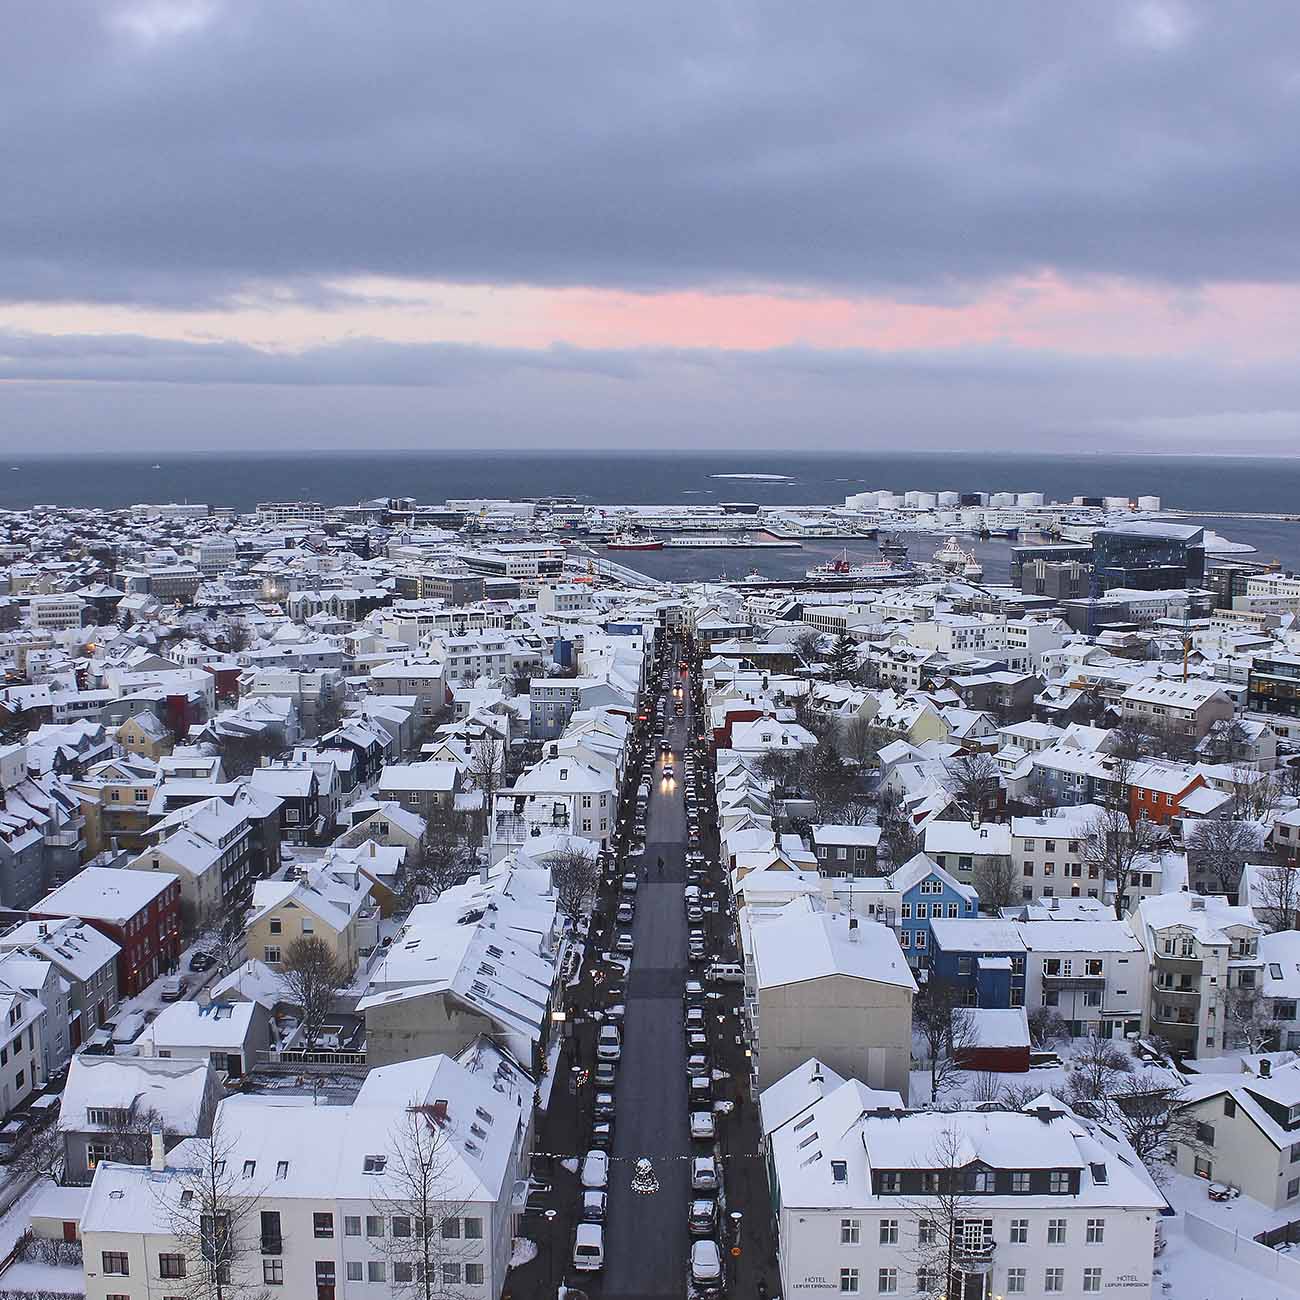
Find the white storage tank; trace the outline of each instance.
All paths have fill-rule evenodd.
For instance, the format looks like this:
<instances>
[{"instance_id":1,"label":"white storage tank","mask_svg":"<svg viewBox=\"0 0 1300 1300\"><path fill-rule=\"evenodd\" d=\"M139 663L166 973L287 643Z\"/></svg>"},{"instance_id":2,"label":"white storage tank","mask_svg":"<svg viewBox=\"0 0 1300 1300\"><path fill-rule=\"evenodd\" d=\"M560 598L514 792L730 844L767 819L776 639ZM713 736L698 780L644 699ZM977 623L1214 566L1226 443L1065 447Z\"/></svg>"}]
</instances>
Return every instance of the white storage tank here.
<instances>
[{"instance_id":1,"label":"white storage tank","mask_svg":"<svg viewBox=\"0 0 1300 1300\"><path fill-rule=\"evenodd\" d=\"M1137 506L1139 510L1155 512L1161 510L1161 496L1145 495L1137 497Z\"/></svg>"},{"instance_id":2,"label":"white storage tank","mask_svg":"<svg viewBox=\"0 0 1300 1300\"><path fill-rule=\"evenodd\" d=\"M1022 492L1017 494L1015 503L1018 507L1025 508L1032 508L1041 507L1044 503L1044 495L1040 492Z\"/></svg>"},{"instance_id":3,"label":"white storage tank","mask_svg":"<svg viewBox=\"0 0 1300 1300\"><path fill-rule=\"evenodd\" d=\"M944 491L937 494L937 505L946 508L957 507L960 503L960 493L949 491Z\"/></svg>"}]
</instances>

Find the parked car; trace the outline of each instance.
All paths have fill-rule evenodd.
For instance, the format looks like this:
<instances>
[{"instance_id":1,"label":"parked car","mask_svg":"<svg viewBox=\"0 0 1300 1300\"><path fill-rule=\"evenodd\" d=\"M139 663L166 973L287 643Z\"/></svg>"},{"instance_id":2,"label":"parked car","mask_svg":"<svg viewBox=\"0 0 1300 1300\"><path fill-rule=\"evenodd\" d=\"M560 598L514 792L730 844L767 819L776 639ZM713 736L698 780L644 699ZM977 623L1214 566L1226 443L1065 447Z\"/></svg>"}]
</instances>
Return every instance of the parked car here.
<instances>
[{"instance_id":1,"label":"parked car","mask_svg":"<svg viewBox=\"0 0 1300 1300\"><path fill-rule=\"evenodd\" d=\"M581 1182L584 1189L593 1189L604 1190L608 1182L608 1171L609 1159L607 1153L601 1150L593 1149L588 1151L584 1159L581 1171Z\"/></svg>"},{"instance_id":2,"label":"parked car","mask_svg":"<svg viewBox=\"0 0 1300 1300\"><path fill-rule=\"evenodd\" d=\"M743 966L738 963L728 962L714 962L706 969L705 978L711 982L722 983L743 984L745 980L745 974Z\"/></svg>"},{"instance_id":3,"label":"parked car","mask_svg":"<svg viewBox=\"0 0 1300 1300\"><path fill-rule=\"evenodd\" d=\"M186 981L182 976L164 978L161 985L160 994L161 999L166 1002L173 1002L181 1000L185 996L188 986Z\"/></svg>"},{"instance_id":4,"label":"parked car","mask_svg":"<svg viewBox=\"0 0 1300 1300\"><path fill-rule=\"evenodd\" d=\"M696 1198L691 1201L688 1213L688 1227L692 1236L712 1236L717 1226L717 1201L710 1198Z\"/></svg>"},{"instance_id":5,"label":"parked car","mask_svg":"<svg viewBox=\"0 0 1300 1300\"><path fill-rule=\"evenodd\" d=\"M716 1161L712 1155L694 1157L691 1162L691 1187L693 1191L702 1191L717 1192L719 1185L719 1181Z\"/></svg>"},{"instance_id":6,"label":"parked car","mask_svg":"<svg viewBox=\"0 0 1300 1300\"><path fill-rule=\"evenodd\" d=\"M634 949L634 942L633 935L629 932L622 932L618 936L615 946L615 951L626 956L632 956Z\"/></svg>"},{"instance_id":7,"label":"parked car","mask_svg":"<svg viewBox=\"0 0 1300 1300\"><path fill-rule=\"evenodd\" d=\"M594 1096L593 1109L594 1116L601 1118L607 1118L613 1116L615 1109L615 1094L611 1091L597 1091Z\"/></svg>"},{"instance_id":8,"label":"parked car","mask_svg":"<svg viewBox=\"0 0 1300 1300\"><path fill-rule=\"evenodd\" d=\"M625 1005L621 1002L616 1002L611 1004L605 1008L603 1015L606 1020L616 1023L622 1023L625 1015Z\"/></svg>"},{"instance_id":9,"label":"parked car","mask_svg":"<svg viewBox=\"0 0 1300 1300\"><path fill-rule=\"evenodd\" d=\"M604 1249L603 1228L599 1223L585 1222L579 1223L575 1231L573 1254L573 1266L575 1270L585 1272L597 1271L603 1267L604 1259Z\"/></svg>"},{"instance_id":10,"label":"parked car","mask_svg":"<svg viewBox=\"0 0 1300 1300\"><path fill-rule=\"evenodd\" d=\"M622 893L635 894L638 888L639 882L638 875L634 872L628 872L622 877L621 886Z\"/></svg>"},{"instance_id":11,"label":"parked car","mask_svg":"<svg viewBox=\"0 0 1300 1300\"><path fill-rule=\"evenodd\" d=\"M600 1027L597 1044L597 1061L616 1062L621 1058L621 1035L617 1026L610 1024L604 1024Z\"/></svg>"},{"instance_id":12,"label":"parked car","mask_svg":"<svg viewBox=\"0 0 1300 1300\"><path fill-rule=\"evenodd\" d=\"M703 1006L706 993L703 985L699 980L688 979L684 987L684 1002L689 1006L694 1005Z\"/></svg>"},{"instance_id":13,"label":"parked car","mask_svg":"<svg viewBox=\"0 0 1300 1300\"><path fill-rule=\"evenodd\" d=\"M598 1061L593 1074L594 1083L597 1088L612 1088L616 1081L617 1066L613 1061Z\"/></svg>"},{"instance_id":14,"label":"parked car","mask_svg":"<svg viewBox=\"0 0 1300 1300\"><path fill-rule=\"evenodd\" d=\"M685 1013L684 1025L687 1032L694 1030L705 1032L706 1026L703 1009L697 1007L688 1007ZM602 1027L602 1034L609 1027Z\"/></svg>"},{"instance_id":15,"label":"parked car","mask_svg":"<svg viewBox=\"0 0 1300 1300\"><path fill-rule=\"evenodd\" d=\"M605 1152L612 1151L614 1131L614 1124L612 1119L594 1121L592 1128L591 1146L595 1149Z\"/></svg>"},{"instance_id":16,"label":"parked car","mask_svg":"<svg viewBox=\"0 0 1300 1300\"><path fill-rule=\"evenodd\" d=\"M632 900L624 900L619 903L615 917L617 923L623 925L628 925L633 922L635 910Z\"/></svg>"},{"instance_id":17,"label":"parked car","mask_svg":"<svg viewBox=\"0 0 1300 1300\"><path fill-rule=\"evenodd\" d=\"M688 1076L705 1075L710 1072L710 1065L708 1056L701 1052L688 1055L686 1068Z\"/></svg>"},{"instance_id":18,"label":"parked car","mask_svg":"<svg viewBox=\"0 0 1300 1300\"><path fill-rule=\"evenodd\" d=\"M712 1140L716 1132L713 1112L706 1110L692 1110L690 1114L689 1124L691 1137L696 1140Z\"/></svg>"},{"instance_id":19,"label":"parked car","mask_svg":"<svg viewBox=\"0 0 1300 1300\"><path fill-rule=\"evenodd\" d=\"M721 1252L716 1242L711 1239L699 1239L692 1244L690 1255L690 1279L693 1292L698 1296L707 1296L719 1294L722 1289L723 1277Z\"/></svg>"},{"instance_id":20,"label":"parked car","mask_svg":"<svg viewBox=\"0 0 1300 1300\"><path fill-rule=\"evenodd\" d=\"M203 972L211 969L217 964L217 960L210 952L200 951L193 954L189 962L189 970L197 972Z\"/></svg>"},{"instance_id":21,"label":"parked car","mask_svg":"<svg viewBox=\"0 0 1300 1300\"><path fill-rule=\"evenodd\" d=\"M703 1030L691 1029L686 1033L686 1050L689 1055L703 1055L708 1056L710 1050L707 1035Z\"/></svg>"},{"instance_id":22,"label":"parked car","mask_svg":"<svg viewBox=\"0 0 1300 1300\"><path fill-rule=\"evenodd\" d=\"M603 1223L606 1217L607 1193L602 1190L584 1190L580 1215L582 1222Z\"/></svg>"}]
</instances>

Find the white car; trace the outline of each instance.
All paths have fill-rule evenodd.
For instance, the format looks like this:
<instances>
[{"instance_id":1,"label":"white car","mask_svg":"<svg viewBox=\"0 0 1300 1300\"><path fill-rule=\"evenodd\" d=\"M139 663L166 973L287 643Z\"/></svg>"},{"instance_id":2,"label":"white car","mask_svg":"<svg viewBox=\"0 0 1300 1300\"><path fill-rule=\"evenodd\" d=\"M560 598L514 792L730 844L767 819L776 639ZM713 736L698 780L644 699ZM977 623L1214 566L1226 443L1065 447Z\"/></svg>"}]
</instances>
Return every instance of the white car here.
<instances>
[{"instance_id":1,"label":"white car","mask_svg":"<svg viewBox=\"0 0 1300 1300\"><path fill-rule=\"evenodd\" d=\"M573 1254L573 1266L575 1270L583 1272L593 1272L603 1268L604 1257L603 1228L598 1223L583 1222L576 1227Z\"/></svg>"},{"instance_id":2,"label":"white car","mask_svg":"<svg viewBox=\"0 0 1300 1300\"><path fill-rule=\"evenodd\" d=\"M604 1151L593 1149L588 1152L584 1159L581 1171L581 1181L584 1189L593 1190L604 1190L608 1183L608 1155Z\"/></svg>"},{"instance_id":3,"label":"white car","mask_svg":"<svg viewBox=\"0 0 1300 1300\"><path fill-rule=\"evenodd\" d=\"M721 1252L716 1242L708 1238L693 1242L690 1253L690 1275L692 1286L696 1294L703 1295L715 1294L721 1291L723 1278Z\"/></svg>"},{"instance_id":4,"label":"white car","mask_svg":"<svg viewBox=\"0 0 1300 1300\"><path fill-rule=\"evenodd\" d=\"M716 1163L713 1156L701 1156L692 1158L691 1167L691 1190L702 1192L717 1191L719 1185L719 1181Z\"/></svg>"},{"instance_id":5,"label":"white car","mask_svg":"<svg viewBox=\"0 0 1300 1300\"><path fill-rule=\"evenodd\" d=\"M600 1027L597 1046L597 1061L615 1062L621 1058L621 1035L616 1025L606 1023Z\"/></svg>"},{"instance_id":6,"label":"white car","mask_svg":"<svg viewBox=\"0 0 1300 1300\"><path fill-rule=\"evenodd\" d=\"M712 1140L715 1135L715 1124L713 1112L705 1110L695 1110L690 1113L690 1130L692 1138L698 1140Z\"/></svg>"}]
</instances>

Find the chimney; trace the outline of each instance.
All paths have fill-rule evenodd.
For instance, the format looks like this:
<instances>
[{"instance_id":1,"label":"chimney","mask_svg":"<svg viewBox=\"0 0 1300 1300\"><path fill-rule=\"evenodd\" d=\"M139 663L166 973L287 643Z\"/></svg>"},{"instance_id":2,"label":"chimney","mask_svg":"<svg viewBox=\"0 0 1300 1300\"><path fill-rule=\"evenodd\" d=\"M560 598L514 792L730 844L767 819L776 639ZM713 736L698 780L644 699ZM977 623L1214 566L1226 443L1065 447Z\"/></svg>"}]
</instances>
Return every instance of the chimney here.
<instances>
[{"instance_id":1,"label":"chimney","mask_svg":"<svg viewBox=\"0 0 1300 1300\"><path fill-rule=\"evenodd\" d=\"M166 1169L166 1154L162 1129L155 1126L151 1131L150 1137L151 1141L150 1167L152 1171L160 1173Z\"/></svg>"},{"instance_id":2,"label":"chimney","mask_svg":"<svg viewBox=\"0 0 1300 1300\"><path fill-rule=\"evenodd\" d=\"M1259 1064L1259 1077L1263 1079L1267 1079L1271 1077L1271 1060L1266 1057L1261 1057Z\"/></svg>"},{"instance_id":3,"label":"chimney","mask_svg":"<svg viewBox=\"0 0 1300 1300\"><path fill-rule=\"evenodd\" d=\"M448 1101L445 1099L438 1099L433 1102L431 1114L434 1122L440 1126L445 1126L448 1121Z\"/></svg>"},{"instance_id":4,"label":"chimney","mask_svg":"<svg viewBox=\"0 0 1300 1300\"><path fill-rule=\"evenodd\" d=\"M848 935L849 941L855 943L859 941L859 924L857 916L850 916L848 922Z\"/></svg>"},{"instance_id":5,"label":"chimney","mask_svg":"<svg viewBox=\"0 0 1300 1300\"><path fill-rule=\"evenodd\" d=\"M375 841L371 840L369 842L370 858L375 858L377 850Z\"/></svg>"}]
</instances>

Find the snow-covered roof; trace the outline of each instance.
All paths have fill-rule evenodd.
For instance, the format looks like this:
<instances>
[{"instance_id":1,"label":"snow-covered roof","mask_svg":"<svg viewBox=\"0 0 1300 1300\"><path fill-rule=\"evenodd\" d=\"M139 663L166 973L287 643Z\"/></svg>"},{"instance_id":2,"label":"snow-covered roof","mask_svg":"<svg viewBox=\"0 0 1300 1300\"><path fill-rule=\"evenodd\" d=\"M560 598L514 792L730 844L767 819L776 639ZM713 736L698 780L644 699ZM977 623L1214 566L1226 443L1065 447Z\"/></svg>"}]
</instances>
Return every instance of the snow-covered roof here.
<instances>
[{"instance_id":1,"label":"snow-covered roof","mask_svg":"<svg viewBox=\"0 0 1300 1300\"><path fill-rule=\"evenodd\" d=\"M34 913L97 919L121 924L138 914L180 878L172 873L107 867L86 867L70 880L49 893L31 908Z\"/></svg>"},{"instance_id":2,"label":"snow-covered roof","mask_svg":"<svg viewBox=\"0 0 1300 1300\"><path fill-rule=\"evenodd\" d=\"M916 985L893 931L878 923L855 918L857 924L850 930L850 919L847 915L790 907L779 916L753 928L753 950L757 986L762 989L835 976L844 976L888 984L915 991Z\"/></svg>"},{"instance_id":3,"label":"snow-covered roof","mask_svg":"<svg viewBox=\"0 0 1300 1300\"><path fill-rule=\"evenodd\" d=\"M79 1054L72 1057L58 1122L61 1132L98 1132L103 1126L91 1123L87 1113L90 1108L121 1109L135 1108L136 1113L157 1111L167 1131L178 1134L196 1134L211 1073L210 1062L148 1057L101 1057Z\"/></svg>"}]
</instances>

